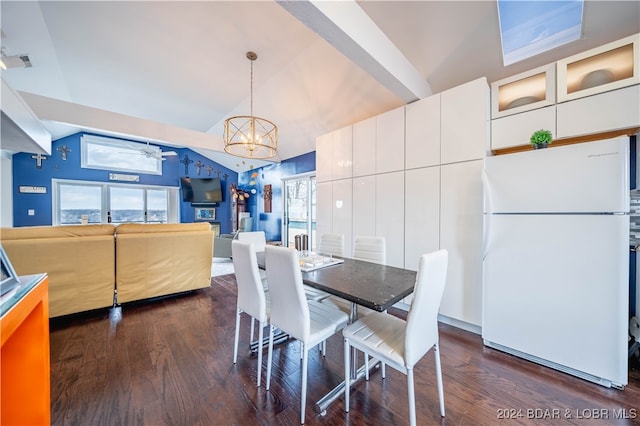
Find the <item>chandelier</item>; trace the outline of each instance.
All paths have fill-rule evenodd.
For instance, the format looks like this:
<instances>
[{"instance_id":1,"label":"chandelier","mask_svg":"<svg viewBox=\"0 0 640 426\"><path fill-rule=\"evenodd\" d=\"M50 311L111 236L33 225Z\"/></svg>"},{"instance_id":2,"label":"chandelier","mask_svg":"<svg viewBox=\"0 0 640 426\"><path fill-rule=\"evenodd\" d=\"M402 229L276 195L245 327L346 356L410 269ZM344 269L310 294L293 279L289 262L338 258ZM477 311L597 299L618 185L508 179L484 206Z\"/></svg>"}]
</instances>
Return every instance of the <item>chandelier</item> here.
<instances>
[{"instance_id":1,"label":"chandelier","mask_svg":"<svg viewBox=\"0 0 640 426\"><path fill-rule=\"evenodd\" d=\"M223 137L225 145L224 152L240 157L258 159L265 159L274 157L277 153L277 126L271 121L253 115L253 63L257 58L257 54L250 51L245 55L251 62L250 111L250 116L237 116L231 117L225 120Z\"/></svg>"}]
</instances>

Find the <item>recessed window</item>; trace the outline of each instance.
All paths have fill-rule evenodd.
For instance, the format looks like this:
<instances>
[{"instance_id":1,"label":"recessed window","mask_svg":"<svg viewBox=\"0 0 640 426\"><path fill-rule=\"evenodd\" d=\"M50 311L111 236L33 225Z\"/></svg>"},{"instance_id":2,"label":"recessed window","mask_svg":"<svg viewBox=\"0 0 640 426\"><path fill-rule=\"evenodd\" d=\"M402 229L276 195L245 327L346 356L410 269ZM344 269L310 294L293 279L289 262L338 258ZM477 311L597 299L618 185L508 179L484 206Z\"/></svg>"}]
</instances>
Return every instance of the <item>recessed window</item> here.
<instances>
[{"instance_id":1,"label":"recessed window","mask_svg":"<svg viewBox=\"0 0 640 426\"><path fill-rule=\"evenodd\" d=\"M85 223L177 223L179 219L179 195L177 187L150 186L128 184L52 179L53 211L52 224L57 225L68 225Z\"/></svg>"},{"instance_id":2,"label":"recessed window","mask_svg":"<svg viewBox=\"0 0 640 426\"><path fill-rule=\"evenodd\" d=\"M505 66L515 63L579 39L582 32L583 0L559 1L531 1L497 0L503 55L503 61Z\"/></svg>"},{"instance_id":3,"label":"recessed window","mask_svg":"<svg viewBox=\"0 0 640 426\"><path fill-rule=\"evenodd\" d=\"M162 174L162 152L159 147L146 144L96 136L87 135L83 135L81 139L82 158L81 167L86 168L160 175Z\"/></svg>"}]
</instances>

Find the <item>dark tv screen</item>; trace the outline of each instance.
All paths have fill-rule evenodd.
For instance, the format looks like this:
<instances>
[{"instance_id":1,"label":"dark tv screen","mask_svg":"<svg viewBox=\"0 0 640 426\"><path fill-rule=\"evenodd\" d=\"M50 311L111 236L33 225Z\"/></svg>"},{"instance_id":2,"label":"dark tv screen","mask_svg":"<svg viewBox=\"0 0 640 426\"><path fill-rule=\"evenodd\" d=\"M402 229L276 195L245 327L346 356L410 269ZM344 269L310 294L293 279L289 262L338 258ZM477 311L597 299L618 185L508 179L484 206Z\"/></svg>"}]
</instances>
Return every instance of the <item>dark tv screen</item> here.
<instances>
[{"instance_id":1,"label":"dark tv screen","mask_svg":"<svg viewBox=\"0 0 640 426\"><path fill-rule=\"evenodd\" d=\"M181 185L183 201L187 202L204 204L211 203L218 203L223 201L221 183L220 178L195 178L183 177L181 180Z\"/></svg>"}]
</instances>

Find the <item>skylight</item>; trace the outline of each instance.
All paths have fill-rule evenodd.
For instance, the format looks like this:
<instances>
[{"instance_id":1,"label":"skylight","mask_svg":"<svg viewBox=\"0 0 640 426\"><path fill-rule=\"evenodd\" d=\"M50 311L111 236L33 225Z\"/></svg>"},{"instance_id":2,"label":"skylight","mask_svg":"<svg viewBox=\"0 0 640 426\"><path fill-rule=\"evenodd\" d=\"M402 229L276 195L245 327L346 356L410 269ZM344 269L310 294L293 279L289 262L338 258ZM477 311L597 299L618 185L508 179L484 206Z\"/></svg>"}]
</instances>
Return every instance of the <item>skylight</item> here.
<instances>
[{"instance_id":1,"label":"skylight","mask_svg":"<svg viewBox=\"0 0 640 426\"><path fill-rule=\"evenodd\" d=\"M580 38L582 30L583 6L583 0L552 1L497 0L503 55L503 61L505 66L515 63L563 45Z\"/></svg>"}]
</instances>

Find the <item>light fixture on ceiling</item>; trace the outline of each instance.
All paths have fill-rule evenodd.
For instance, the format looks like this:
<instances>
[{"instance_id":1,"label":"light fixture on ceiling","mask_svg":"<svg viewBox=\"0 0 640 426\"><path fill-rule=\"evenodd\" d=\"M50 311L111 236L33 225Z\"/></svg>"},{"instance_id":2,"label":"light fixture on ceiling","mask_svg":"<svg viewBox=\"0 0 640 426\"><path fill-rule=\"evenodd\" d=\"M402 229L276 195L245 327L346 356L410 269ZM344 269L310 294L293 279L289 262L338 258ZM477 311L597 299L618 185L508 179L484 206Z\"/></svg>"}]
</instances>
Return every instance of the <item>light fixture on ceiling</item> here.
<instances>
[{"instance_id":1,"label":"light fixture on ceiling","mask_svg":"<svg viewBox=\"0 0 640 426\"><path fill-rule=\"evenodd\" d=\"M277 126L271 121L253 115L253 63L257 58L257 54L250 51L245 55L251 62L250 111L250 116L237 116L231 117L225 120L223 137L225 145L225 152L240 157L258 159L266 159L274 157L277 153Z\"/></svg>"},{"instance_id":2,"label":"light fixture on ceiling","mask_svg":"<svg viewBox=\"0 0 640 426\"><path fill-rule=\"evenodd\" d=\"M15 55L6 55L4 48L3 46L0 50L0 69L6 70L12 68L28 68L32 66L29 56L27 54Z\"/></svg>"}]
</instances>

